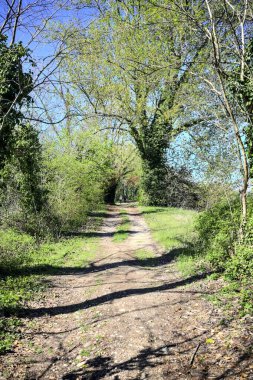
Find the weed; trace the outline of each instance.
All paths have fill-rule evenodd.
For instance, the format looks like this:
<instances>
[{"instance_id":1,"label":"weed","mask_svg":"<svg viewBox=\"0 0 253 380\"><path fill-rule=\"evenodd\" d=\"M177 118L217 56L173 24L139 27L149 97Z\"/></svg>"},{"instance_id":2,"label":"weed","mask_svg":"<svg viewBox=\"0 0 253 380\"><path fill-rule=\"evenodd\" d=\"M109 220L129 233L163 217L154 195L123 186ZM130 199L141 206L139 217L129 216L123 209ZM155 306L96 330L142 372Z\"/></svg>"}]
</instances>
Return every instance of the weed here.
<instances>
[{"instance_id":1,"label":"weed","mask_svg":"<svg viewBox=\"0 0 253 380\"><path fill-rule=\"evenodd\" d=\"M91 351L86 349L82 349L80 352L80 356L89 357L91 355Z\"/></svg>"}]
</instances>

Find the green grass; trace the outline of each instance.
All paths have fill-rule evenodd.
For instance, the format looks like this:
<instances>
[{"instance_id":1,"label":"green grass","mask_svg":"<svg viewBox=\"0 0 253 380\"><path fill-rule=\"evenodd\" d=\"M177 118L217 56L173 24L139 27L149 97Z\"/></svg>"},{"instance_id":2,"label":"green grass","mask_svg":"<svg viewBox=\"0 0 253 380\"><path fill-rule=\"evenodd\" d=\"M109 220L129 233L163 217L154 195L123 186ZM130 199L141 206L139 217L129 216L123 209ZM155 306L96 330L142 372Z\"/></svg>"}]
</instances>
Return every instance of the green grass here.
<instances>
[{"instance_id":1,"label":"green grass","mask_svg":"<svg viewBox=\"0 0 253 380\"><path fill-rule=\"evenodd\" d=\"M140 208L147 223L151 231L151 233L155 241L159 243L167 252L178 248L177 266L184 276L190 276L201 270L203 263L196 258L193 254L189 243L193 242L195 237L194 228L194 221L197 214L195 211L176 208L158 207L142 207Z\"/></svg>"},{"instance_id":2,"label":"green grass","mask_svg":"<svg viewBox=\"0 0 253 380\"><path fill-rule=\"evenodd\" d=\"M149 250L142 249L138 249L135 253L134 256L139 260L146 260L154 258L155 256L154 252L153 252Z\"/></svg>"},{"instance_id":3,"label":"green grass","mask_svg":"<svg viewBox=\"0 0 253 380\"><path fill-rule=\"evenodd\" d=\"M140 208L147 223L151 231L154 240L158 242L161 246L167 250L184 246L188 241L192 241L194 237L194 230L193 226L196 213L195 211L175 208L159 207L142 207Z\"/></svg>"},{"instance_id":4,"label":"green grass","mask_svg":"<svg viewBox=\"0 0 253 380\"><path fill-rule=\"evenodd\" d=\"M127 239L129 235L129 231L130 225L129 217L127 215L126 210L120 210L121 218L121 222L119 226L117 227L115 232L113 236L113 242L118 243L123 241Z\"/></svg>"},{"instance_id":5,"label":"green grass","mask_svg":"<svg viewBox=\"0 0 253 380\"><path fill-rule=\"evenodd\" d=\"M92 260L97 250L98 242L98 237L72 237L74 238L62 239L58 242L54 243L51 242L42 244L40 247L39 251L35 253L34 257L32 257L32 266L36 267L40 265L48 266L48 268L55 268L57 271L57 268L65 268L78 267L83 268L87 266Z\"/></svg>"},{"instance_id":6,"label":"green grass","mask_svg":"<svg viewBox=\"0 0 253 380\"><path fill-rule=\"evenodd\" d=\"M153 251L146 249L140 249L136 250L134 255L136 259L138 259L140 262L140 266L144 266L148 269L153 269L151 268L155 266L154 260L153 259L155 258L155 254Z\"/></svg>"},{"instance_id":7,"label":"green grass","mask_svg":"<svg viewBox=\"0 0 253 380\"><path fill-rule=\"evenodd\" d=\"M48 242L38 245L34 238L26 234L19 233L13 230L0 230L0 275L0 286L1 290L0 297L0 355L12 348L14 342L19 336L19 327L22 323L18 316L19 309L28 301L32 299L43 291L47 284L43 280L45 275L50 276L51 274L62 273L70 268L81 269L87 267L94 258L98 248L99 238L91 236L63 238L56 242ZM102 218L94 218L95 220L92 226L98 228L102 221Z\"/></svg>"}]
</instances>

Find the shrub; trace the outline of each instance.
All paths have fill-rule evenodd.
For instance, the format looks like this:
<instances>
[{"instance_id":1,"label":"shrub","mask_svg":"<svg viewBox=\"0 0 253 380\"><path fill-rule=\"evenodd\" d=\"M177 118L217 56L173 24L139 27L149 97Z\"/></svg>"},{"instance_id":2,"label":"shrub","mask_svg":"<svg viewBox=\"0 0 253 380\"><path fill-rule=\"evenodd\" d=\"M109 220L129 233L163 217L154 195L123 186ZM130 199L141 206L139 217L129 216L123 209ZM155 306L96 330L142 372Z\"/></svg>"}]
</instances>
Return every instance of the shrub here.
<instances>
[{"instance_id":1,"label":"shrub","mask_svg":"<svg viewBox=\"0 0 253 380\"><path fill-rule=\"evenodd\" d=\"M196 252L203 257L207 262L211 263L213 269L223 271L226 279L233 282L236 287L241 306L241 314L249 313L253 313L253 288L252 284L253 270L253 208L252 197L248 198L248 220L243 241L238 240L238 233L240 226L241 209L239 199L233 199L229 201L223 200L208 210L200 214L197 220L196 227L198 234L198 240Z\"/></svg>"},{"instance_id":2,"label":"shrub","mask_svg":"<svg viewBox=\"0 0 253 380\"><path fill-rule=\"evenodd\" d=\"M235 252L235 253L232 257L228 262L226 266L226 274L227 278L244 282L248 279L252 279L253 277L253 247L244 244L240 245L236 245Z\"/></svg>"},{"instance_id":3,"label":"shrub","mask_svg":"<svg viewBox=\"0 0 253 380\"><path fill-rule=\"evenodd\" d=\"M0 272L5 272L6 270L10 271L15 268L19 267L26 262L32 253L35 249L35 242L34 238L26 234L22 234L15 231L11 229L5 230L0 230Z\"/></svg>"},{"instance_id":4,"label":"shrub","mask_svg":"<svg viewBox=\"0 0 253 380\"><path fill-rule=\"evenodd\" d=\"M207 257L207 258L212 264L215 269L224 269L226 261L231 257L234 251L234 245L237 238L237 234L240 224L240 204L238 199L232 199L230 202L223 200L208 210L201 213L198 218L195 226L199 236L198 243L198 251Z\"/></svg>"}]
</instances>

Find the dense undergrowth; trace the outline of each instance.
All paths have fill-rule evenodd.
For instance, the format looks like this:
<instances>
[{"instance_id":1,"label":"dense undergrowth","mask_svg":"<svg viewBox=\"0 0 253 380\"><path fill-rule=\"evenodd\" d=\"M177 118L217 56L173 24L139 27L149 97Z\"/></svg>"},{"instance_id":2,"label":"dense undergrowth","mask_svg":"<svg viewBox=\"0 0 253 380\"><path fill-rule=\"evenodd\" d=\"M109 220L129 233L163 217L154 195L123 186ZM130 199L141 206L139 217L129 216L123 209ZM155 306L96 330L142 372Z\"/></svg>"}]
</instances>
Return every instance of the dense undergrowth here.
<instances>
[{"instance_id":1,"label":"dense undergrowth","mask_svg":"<svg viewBox=\"0 0 253 380\"><path fill-rule=\"evenodd\" d=\"M206 211L199 213L186 210L167 208L142 208L143 213L155 239L157 241L176 258L179 270L186 276L190 276L198 273L209 272L213 272L212 278L224 277L226 285L220 292L229 299L233 298L239 302L239 314L244 315L248 313L253 313L253 288L252 284L253 270L253 204L252 199L249 199L249 211L247 227L243 239L239 240L238 233L240 226L240 201L236 198L229 200L222 200Z\"/></svg>"},{"instance_id":2,"label":"dense undergrowth","mask_svg":"<svg viewBox=\"0 0 253 380\"><path fill-rule=\"evenodd\" d=\"M0 354L10 350L20 333L20 328L23 322L18 317L20 309L30 300L38 297L45 288L50 285L50 280L45 281L45 276L59 274L63 274L69 271L75 272L84 268L93 260L97 250L98 244L98 237L91 232L98 228L102 220L102 216L91 216L85 230L82 232L63 237L57 240L50 240L38 243L36 238L24 233L19 232L12 229L0 230L0 285L1 289L0 300Z\"/></svg>"}]
</instances>

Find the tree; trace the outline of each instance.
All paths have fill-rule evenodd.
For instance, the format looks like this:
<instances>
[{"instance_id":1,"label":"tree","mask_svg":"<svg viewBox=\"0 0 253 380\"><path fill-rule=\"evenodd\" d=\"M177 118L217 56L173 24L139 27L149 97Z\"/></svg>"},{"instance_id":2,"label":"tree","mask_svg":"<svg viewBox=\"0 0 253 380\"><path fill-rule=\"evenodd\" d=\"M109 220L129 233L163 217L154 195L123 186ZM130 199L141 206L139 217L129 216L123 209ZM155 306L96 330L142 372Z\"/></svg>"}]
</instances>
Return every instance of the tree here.
<instances>
[{"instance_id":1,"label":"tree","mask_svg":"<svg viewBox=\"0 0 253 380\"><path fill-rule=\"evenodd\" d=\"M72 130L71 134L64 127L52 140L52 134L44 143L44 162L47 174L46 181L46 187L48 191L48 197L50 206L60 222L61 226L64 230L70 228L82 226L86 221L88 212L95 210L105 201L108 203L114 203L115 199L115 189L118 187L119 181L126 177L129 173L133 173L139 165L135 147L131 143L120 140L107 132L103 134L96 133L98 128L94 124L85 129L80 127Z\"/></svg>"},{"instance_id":2,"label":"tree","mask_svg":"<svg viewBox=\"0 0 253 380\"><path fill-rule=\"evenodd\" d=\"M0 169L2 169L6 158L10 155L13 138L13 133L16 125L21 123L23 116L21 109L24 104L31 102L30 92L32 91L33 87L31 72L24 72L22 62L22 60L28 58L28 52L21 43L11 45L13 46L8 47L6 42L7 38L0 34L0 67L1 65L0 74Z\"/></svg>"},{"instance_id":3,"label":"tree","mask_svg":"<svg viewBox=\"0 0 253 380\"><path fill-rule=\"evenodd\" d=\"M24 120L23 108L26 104L28 108L32 101L30 94L33 89L33 83L31 70L25 71L23 65L23 60L28 60L32 63L27 49L20 43L7 46L7 37L0 35L0 132L0 178L1 176L0 188L1 221L5 221L24 226L24 219L28 219L28 215L40 213L45 200L45 193L42 188L41 167L41 146L39 142L38 133L34 126Z\"/></svg>"},{"instance_id":4,"label":"tree","mask_svg":"<svg viewBox=\"0 0 253 380\"><path fill-rule=\"evenodd\" d=\"M29 124L17 124L14 128L12 135L11 149L8 153L8 157L1 171L1 177L2 185L0 190L1 220L22 229L30 228L28 219L33 215L40 214L46 203L46 193L43 185L41 164L42 158L42 153L37 131Z\"/></svg>"},{"instance_id":5,"label":"tree","mask_svg":"<svg viewBox=\"0 0 253 380\"><path fill-rule=\"evenodd\" d=\"M210 55L206 57L206 64L199 75L203 83L209 86L210 90L213 94L220 102L225 114L229 119L229 126L233 131L235 141L237 145L237 152L240 162L240 166L242 178L240 191L242 208L242 215L241 226L239 234L242 238L244 227L247 221L247 194L249 186L250 174L250 161L252 141L252 100L248 90L251 82L252 74L250 69L251 61L250 56L253 25L253 12L252 3L245 0L239 2L224 0L218 3L209 0L205 0L201 8L190 11L183 6L181 2L177 2L177 6L182 18L183 18L204 32L211 48ZM245 123L248 125L248 128L244 129Z\"/></svg>"},{"instance_id":6,"label":"tree","mask_svg":"<svg viewBox=\"0 0 253 380\"><path fill-rule=\"evenodd\" d=\"M75 39L69 37L68 46L71 51L66 65L67 79L73 83L73 90L77 95L78 100L75 104L81 116L99 117L101 121L109 118L116 129L127 131L135 142L142 160L143 172L142 184L145 194L146 203L157 205L166 205L166 188L164 179L167 173L166 164L166 153L170 141L183 127L175 123L180 113L180 105L177 101L178 92L188 79L189 73L205 46L207 40L202 38L203 34L186 25L182 25L180 17L172 3L168 6L165 1L161 7L154 6L150 2L129 0L127 1L107 2L102 14L91 24L87 31L82 31L75 30ZM191 115L190 121L188 125L196 123L195 117ZM80 93L83 99L80 102Z\"/></svg>"}]
</instances>

